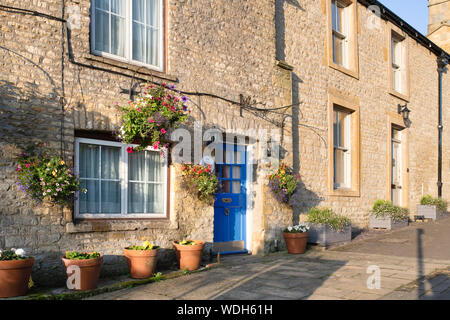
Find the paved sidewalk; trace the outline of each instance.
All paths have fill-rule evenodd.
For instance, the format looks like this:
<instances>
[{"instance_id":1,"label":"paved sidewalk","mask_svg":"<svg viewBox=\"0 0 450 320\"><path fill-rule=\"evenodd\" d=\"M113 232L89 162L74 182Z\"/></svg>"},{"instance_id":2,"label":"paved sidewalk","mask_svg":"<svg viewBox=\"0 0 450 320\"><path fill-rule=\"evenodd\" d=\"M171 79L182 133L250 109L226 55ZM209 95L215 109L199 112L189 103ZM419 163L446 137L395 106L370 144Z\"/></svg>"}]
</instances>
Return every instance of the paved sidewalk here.
<instances>
[{"instance_id":1,"label":"paved sidewalk","mask_svg":"<svg viewBox=\"0 0 450 320\"><path fill-rule=\"evenodd\" d=\"M275 253L265 257L242 255L222 257L222 263L208 271L96 296L89 299L148 299L152 300L173 299L196 299L200 300L213 299L264 300L293 299L355 299L359 300L372 299L450 299L450 216L436 222L413 223L410 227L394 231L376 232L374 236L326 251L310 249L303 255L289 255L283 252ZM379 268L380 274L380 289L368 289L367 280L373 273L368 273L368 266Z\"/></svg>"},{"instance_id":2,"label":"paved sidewalk","mask_svg":"<svg viewBox=\"0 0 450 320\"><path fill-rule=\"evenodd\" d=\"M448 216L437 221L411 223L409 227L404 228L397 230L384 232L382 231L375 236L365 240L359 241L355 241L350 244L340 248L333 249L333 250L387 255L394 256L411 257L419 260L423 258L429 258L445 260L450 260L450 214L446 215Z\"/></svg>"},{"instance_id":3,"label":"paved sidewalk","mask_svg":"<svg viewBox=\"0 0 450 320\"><path fill-rule=\"evenodd\" d=\"M221 265L208 271L174 279L100 295L88 299L103 299L131 300L196 299L203 300L218 299L258 300L337 299L381 299L400 287L405 286L417 279L420 273L429 274L436 270L445 269L450 266L450 261L425 259L422 264L418 264L416 259L408 258L346 252L309 250L305 255L289 255L285 253L277 253L264 257L259 257L244 255L223 257ZM381 272L381 289L368 289L367 284L368 275L367 268L372 265L377 265Z\"/></svg>"}]
</instances>

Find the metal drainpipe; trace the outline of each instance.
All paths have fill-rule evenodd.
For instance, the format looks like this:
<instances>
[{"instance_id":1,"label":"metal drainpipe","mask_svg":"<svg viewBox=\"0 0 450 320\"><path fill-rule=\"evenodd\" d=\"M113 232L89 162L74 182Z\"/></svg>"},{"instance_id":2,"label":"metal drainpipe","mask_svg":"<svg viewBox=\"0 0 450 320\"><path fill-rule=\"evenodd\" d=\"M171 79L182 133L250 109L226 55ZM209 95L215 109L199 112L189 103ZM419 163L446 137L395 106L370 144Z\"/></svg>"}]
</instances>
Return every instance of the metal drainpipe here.
<instances>
[{"instance_id":1,"label":"metal drainpipe","mask_svg":"<svg viewBox=\"0 0 450 320\"><path fill-rule=\"evenodd\" d=\"M438 61L439 87L439 122L438 129L439 135L438 158L438 197L441 198L442 196L442 188L443 184L442 179L442 153L443 145L442 147L443 127L443 108L442 104L443 100L442 93L442 87L443 75L446 71L446 67L448 63L448 58L444 53L438 57Z\"/></svg>"}]
</instances>

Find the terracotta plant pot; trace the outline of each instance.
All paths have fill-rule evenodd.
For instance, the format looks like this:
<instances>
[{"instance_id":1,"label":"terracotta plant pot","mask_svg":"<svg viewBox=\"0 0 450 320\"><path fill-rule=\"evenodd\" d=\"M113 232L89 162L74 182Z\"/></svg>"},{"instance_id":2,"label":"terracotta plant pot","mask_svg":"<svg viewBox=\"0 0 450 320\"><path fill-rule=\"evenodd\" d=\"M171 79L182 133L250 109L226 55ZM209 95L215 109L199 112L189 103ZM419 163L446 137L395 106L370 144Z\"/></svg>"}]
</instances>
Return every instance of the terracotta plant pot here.
<instances>
[{"instance_id":1,"label":"terracotta plant pot","mask_svg":"<svg viewBox=\"0 0 450 320\"><path fill-rule=\"evenodd\" d=\"M94 259L76 260L71 260L64 257L62 259L65 266L67 275L68 277L72 275L73 271L67 273L67 267L74 265L80 267L80 284L79 288L75 287L74 290L78 290L82 291L85 290L89 290L97 288L100 273L103 260L103 256L101 254L100 257Z\"/></svg>"},{"instance_id":2,"label":"terracotta plant pot","mask_svg":"<svg viewBox=\"0 0 450 320\"><path fill-rule=\"evenodd\" d=\"M26 295L28 290L28 286L33 264L34 264L34 258L30 257L32 258L21 260L10 260L0 261L0 298L4 298L20 296Z\"/></svg>"},{"instance_id":3,"label":"terracotta plant pot","mask_svg":"<svg viewBox=\"0 0 450 320\"><path fill-rule=\"evenodd\" d=\"M158 253L158 249L148 250L130 250L124 247L124 252L130 272L130 277L137 279L144 279L152 277L153 274L156 269L157 259Z\"/></svg>"},{"instance_id":4,"label":"terracotta plant pot","mask_svg":"<svg viewBox=\"0 0 450 320\"><path fill-rule=\"evenodd\" d=\"M186 269L190 271L196 270L199 268L202 256L203 249L205 245L205 241L193 240L189 240L196 243L193 245L181 245L176 242L172 242L175 248L177 260L178 260L181 271Z\"/></svg>"},{"instance_id":5,"label":"terracotta plant pot","mask_svg":"<svg viewBox=\"0 0 450 320\"><path fill-rule=\"evenodd\" d=\"M306 250L306 248L309 232L299 233L287 233L283 232L283 234L286 244L288 252L288 253L293 254L303 254Z\"/></svg>"}]
</instances>

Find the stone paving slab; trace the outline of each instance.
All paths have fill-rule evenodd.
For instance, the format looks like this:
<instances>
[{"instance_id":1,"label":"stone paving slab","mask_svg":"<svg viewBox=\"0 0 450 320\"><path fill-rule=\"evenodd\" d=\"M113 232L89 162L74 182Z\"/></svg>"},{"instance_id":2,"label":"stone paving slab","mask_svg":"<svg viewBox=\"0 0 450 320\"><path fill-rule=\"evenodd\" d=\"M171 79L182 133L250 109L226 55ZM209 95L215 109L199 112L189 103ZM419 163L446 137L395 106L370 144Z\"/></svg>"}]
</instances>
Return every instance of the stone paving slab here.
<instances>
[{"instance_id":1,"label":"stone paving slab","mask_svg":"<svg viewBox=\"0 0 450 320\"><path fill-rule=\"evenodd\" d=\"M438 270L450 267L450 261L431 259L424 259L420 264L413 258L354 252L309 250L305 255L289 255L283 252L275 253L265 257L242 255L222 257L221 264L205 272L192 274L179 278L171 279L113 293L94 296L89 299L150 299L159 300L163 299L192 300L227 300L231 299L244 300L291 300L308 299L312 300L321 299L346 299L369 300L386 298L398 296L397 288L409 285L411 281ZM370 289L366 286L369 275L366 268L372 265L379 265L381 273L381 289ZM440 285L439 290L445 293L448 277L442 275L432 282L436 288Z\"/></svg>"}]
</instances>

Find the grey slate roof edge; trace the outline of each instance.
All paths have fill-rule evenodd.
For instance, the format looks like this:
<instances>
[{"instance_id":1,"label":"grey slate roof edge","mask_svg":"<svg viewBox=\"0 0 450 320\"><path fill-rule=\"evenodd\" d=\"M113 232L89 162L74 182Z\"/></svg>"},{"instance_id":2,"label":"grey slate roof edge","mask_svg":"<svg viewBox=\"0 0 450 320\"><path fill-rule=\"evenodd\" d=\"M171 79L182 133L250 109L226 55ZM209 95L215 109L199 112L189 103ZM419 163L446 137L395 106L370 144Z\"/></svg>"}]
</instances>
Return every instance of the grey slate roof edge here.
<instances>
[{"instance_id":1,"label":"grey slate roof edge","mask_svg":"<svg viewBox=\"0 0 450 320\"><path fill-rule=\"evenodd\" d=\"M450 55L444 50L418 31L413 27L390 10L385 6L376 0L358 0L358 2L367 7L374 5L379 6L381 10L381 18L390 21L404 31L418 42L427 48L431 51L438 56L445 55L449 60Z\"/></svg>"}]
</instances>

